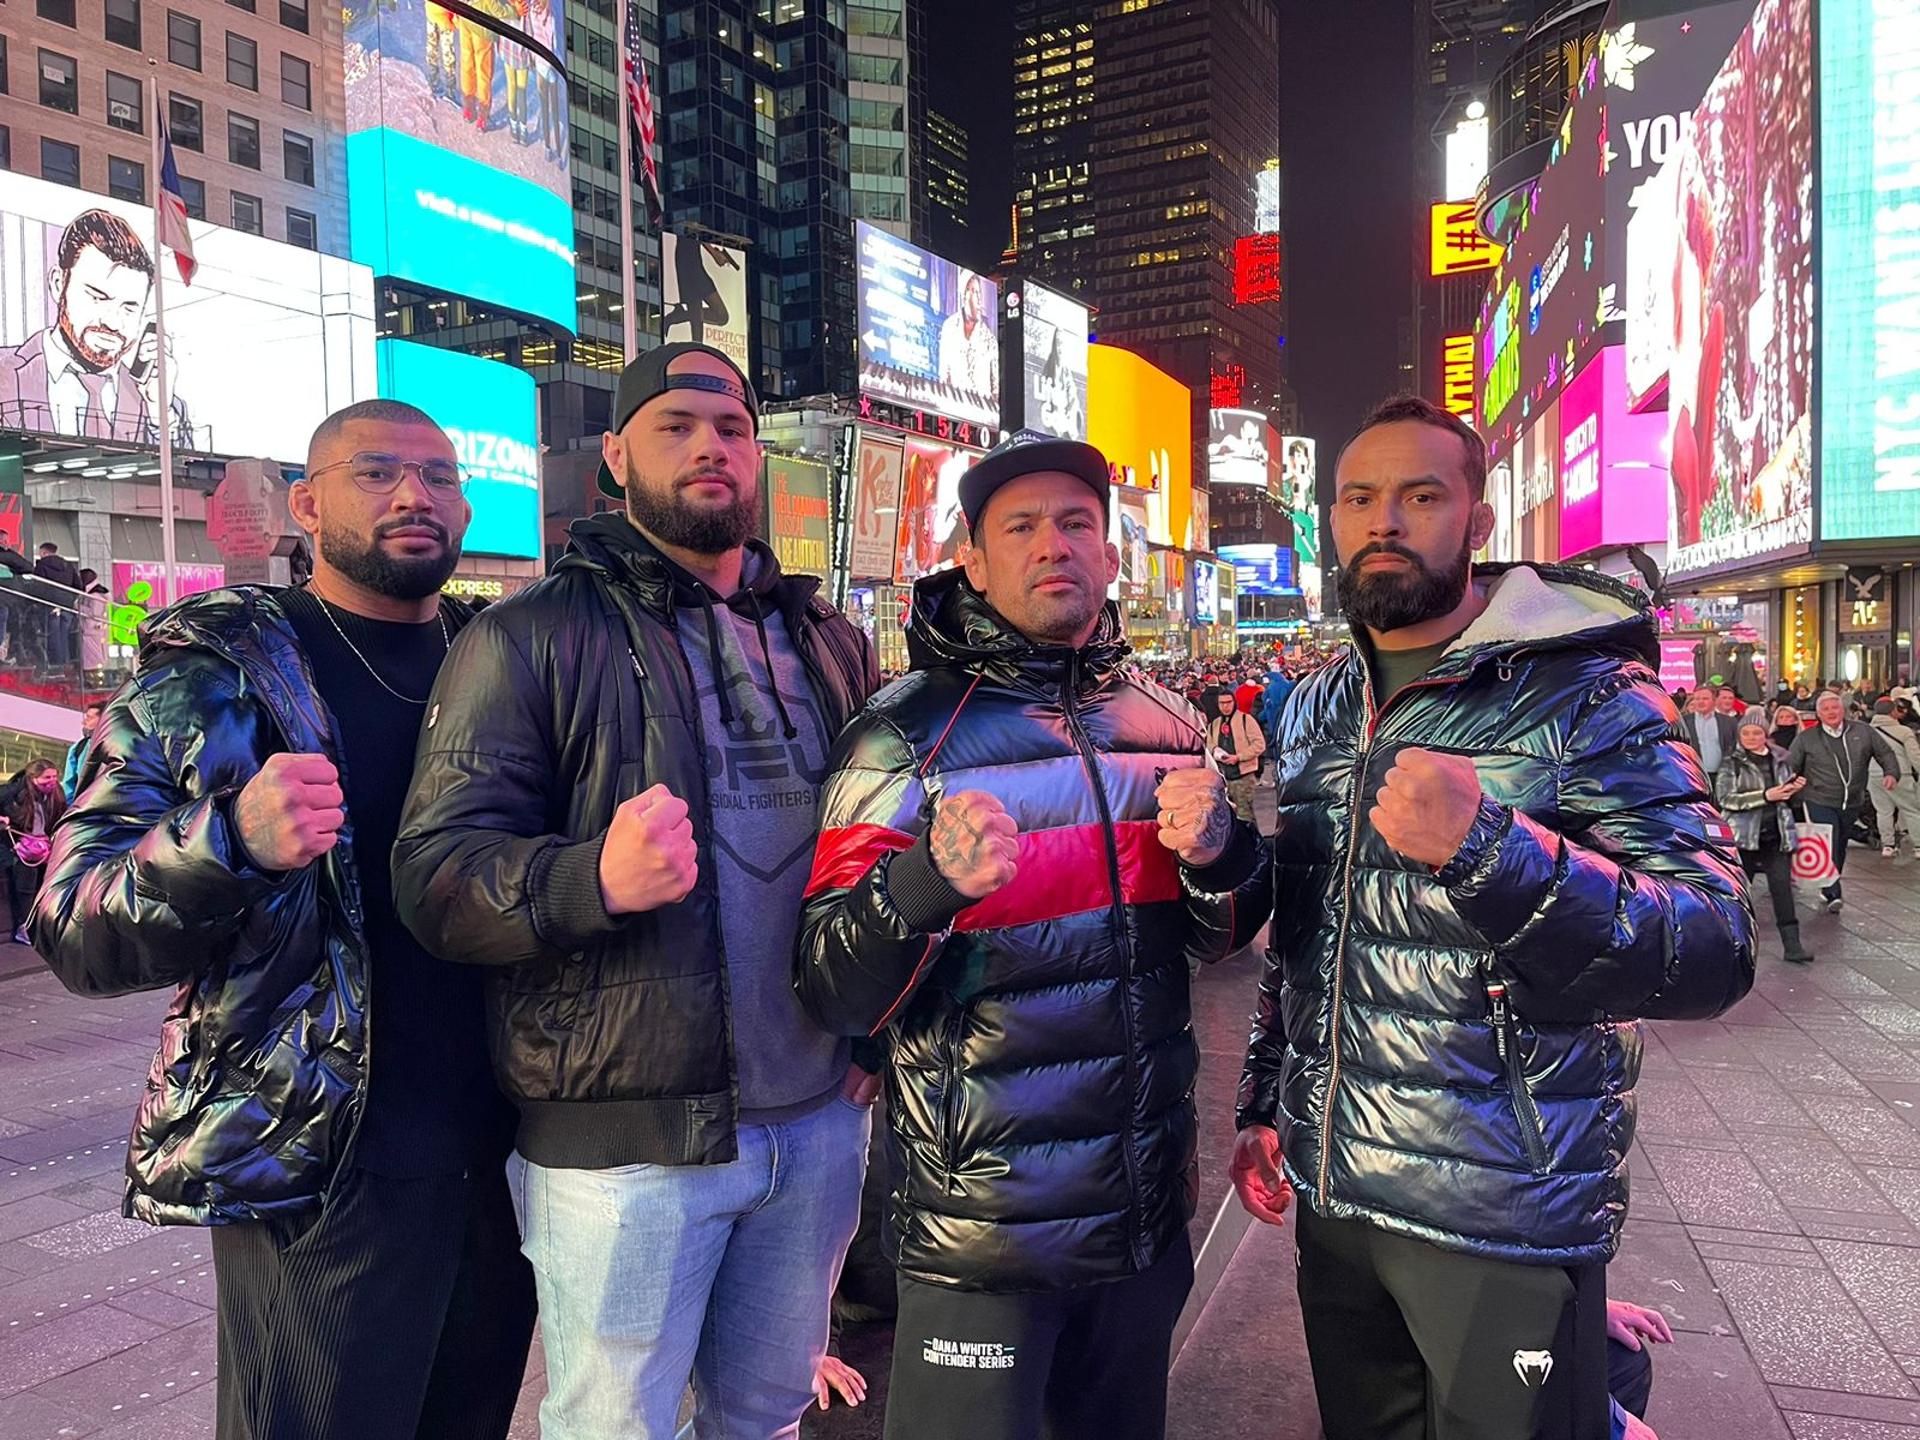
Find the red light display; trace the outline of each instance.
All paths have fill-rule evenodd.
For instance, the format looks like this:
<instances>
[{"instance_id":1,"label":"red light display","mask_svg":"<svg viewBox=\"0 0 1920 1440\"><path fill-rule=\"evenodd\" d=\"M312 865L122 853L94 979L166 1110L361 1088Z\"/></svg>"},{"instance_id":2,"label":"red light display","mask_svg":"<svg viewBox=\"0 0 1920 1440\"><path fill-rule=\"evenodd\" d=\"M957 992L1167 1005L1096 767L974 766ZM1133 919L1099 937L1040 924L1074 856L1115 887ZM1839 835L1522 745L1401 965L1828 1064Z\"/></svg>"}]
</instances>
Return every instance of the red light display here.
<instances>
[{"instance_id":1,"label":"red light display","mask_svg":"<svg viewBox=\"0 0 1920 1440\"><path fill-rule=\"evenodd\" d=\"M1236 305L1254 304L1280 300L1281 295L1281 270L1280 237L1274 234L1256 234L1239 237L1235 242L1234 265L1234 301Z\"/></svg>"}]
</instances>

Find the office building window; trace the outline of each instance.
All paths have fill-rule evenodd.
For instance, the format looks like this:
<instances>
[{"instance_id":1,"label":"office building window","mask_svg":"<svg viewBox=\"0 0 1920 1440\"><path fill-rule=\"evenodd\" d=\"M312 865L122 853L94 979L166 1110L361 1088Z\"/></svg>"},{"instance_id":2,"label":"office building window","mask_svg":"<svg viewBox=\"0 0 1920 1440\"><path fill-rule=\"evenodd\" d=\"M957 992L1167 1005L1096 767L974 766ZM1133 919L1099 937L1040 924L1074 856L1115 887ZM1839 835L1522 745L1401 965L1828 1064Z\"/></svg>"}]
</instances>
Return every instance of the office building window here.
<instances>
[{"instance_id":1,"label":"office building window","mask_svg":"<svg viewBox=\"0 0 1920 1440\"><path fill-rule=\"evenodd\" d=\"M260 198L233 191L232 198L232 228L257 235L262 233L262 203Z\"/></svg>"},{"instance_id":2,"label":"office building window","mask_svg":"<svg viewBox=\"0 0 1920 1440\"><path fill-rule=\"evenodd\" d=\"M42 137L41 146L41 177L51 182L77 187L80 183L80 154L77 146Z\"/></svg>"},{"instance_id":3,"label":"office building window","mask_svg":"<svg viewBox=\"0 0 1920 1440\"><path fill-rule=\"evenodd\" d=\"M0 170L11 170L10 131L9 127L5 125L0 125Z\"/></svg>"},{"instance_id":4,"label":"office building window","mask_svg":"<svg viewBox=\"0 0 1920 1440\"><path fill-rule=\"evenodd\" d=\"M242 10L248 13L256 13L256 0L225 0L228 4L234 8Z\"/></svg>"},{"instance_id":5,"label":"office building window","mask_svg":"<svg viewBox=\"0 0 1920 1440\"><path fill-rule=\"evenodd\" d=\"M310 249L317 249L317 219L312 213L289 207L287 214L287 239L290 244Z\"/></svg>"},{"instance_id":6,"label":"office building window","mask_svg":"<svg viewBox=\"0 0 1920 1440\"><path fill-rule=\"evenodd\" d=\"M201 70L201 26L198 20L174 11L168 11L168 58L171 63L196 71Z\"/></svg>"},{"instance_id":7,"label":"office building window","mask_svg":"<svg viewBox=\"0 0 1920 1440\"><path fill-rule=\"evenodd\" d=\"M37 13L41 18L72 28L77 26L75 0L37 0Z\"/></svg>"},{"instance_id":8,"label":"office building window","mask_svg":"<svg viewBox=\"0 0 1920 1440\"><path fill-rule=\"evenodd\" d=\"M204 152L204 128L202 106L197 100L173 92L169 97L168 131L175 148Z\"/></svg>"},{"instance_id":9,"label":"office building window","mask_svg":"<svg viewBox=\"0 0 1920 1440\"><path fill-rule=\"evenodd\" d=\"M106 75L106 101L107 121L110 126L138 134L144 134L144 88L141 82L133 78L109 71Z\"/></svg>"},{"instance_id":10,"label":"office building window","mask_svg":"<svg viewBox=\"0 0 1920 1440\"><path fill-rule=\"evenodd\" d=\"M9 94L7 37L0 33L0 95Z\"/></svg>"},{"instance_id":11,"label":"office building window","mask_svg":"<svg viewBox=\"0 0 1920 1440\"><path fill-rule=\"evenodd\" d=\"M105 36L110 42L137 50L141 48L142 41L140 0L105 0Z\"/></svg>"},{"instance_id":12,"label":"office building window","mask_svg":"<svg viewBox=\"0 0 1920 1440\"><path fill-rule=\"evenodd\" d=\"M310 24L307 0L279 0L279 18L282 26L304 34L309 33Z\"/></svg>"},{"instance_id":13,"label":"office building window","mask_svg":"<svg viewBox=\"0 0 1920 1440\"><path fill-rule=\"evenodd\" d=\"M315 183L314 148L311 138L291 132L283 132L283 151L285 178L310 187Z\"/></svg>"},{"instance_id":14,"label":"office building window","mask_svg":"<svg viewBox=\"0 0 1920 1440\"><path fill-rule=\"evenodd\" d=\"M228 82L249 90L258 91L258 48L256 42L228 31L226 37L226 61Z\"/></svg>"},{"instance_id":15,"label":"office building window","mask_svg":"<svg viewBox=\"0 0 1920 1440\"><path fill-rule=\"evenodd\" d=\"M110 156L107 163L108 194L114 198L140 203L145 203L144 166L141 162Z\"/></svg>"},{"instance_id":16,"label":"office building window","mask_svg":"<svg viewBox=\"0 0 1920 1440\"><path fill-rule=\"evenodd\" d=\"M228 118L229 142L229 159L233 163L257 170L261 168L259 124L255 119L237 114L230 114Z\"/></svg>"},{"instance_id":17,"label":"office building window","mask_svg":"<svg viewBox=\"0 0 1920 1440\"><path fill-rule=\"evenodd\" d=\"M311 85L311 68L308 62L293 55L281 54L280 68L283 102L309 112L312 108Z\"/></svg>"},{"instance_id":18,"label":"office building window","mask_svg":"<svg viewBox=\"0 0 1920 1440\"><path fill-rule=\"evenodd\" d=\"M73 58L43 49L39 51L39 99L41 106L78 114L77 87L77 64Z\"/></svg>"},{"instance_id":19,"label":"office building window","mask_svg":"<svg viewBox=\"0 0 1920 1440\"><path fill-rule=\"evenodd\" d=\"M180 176L181 193L188 215L193 219L206 220L205 189L204 183L198 179Z\"/></svg>"}]
</instances>

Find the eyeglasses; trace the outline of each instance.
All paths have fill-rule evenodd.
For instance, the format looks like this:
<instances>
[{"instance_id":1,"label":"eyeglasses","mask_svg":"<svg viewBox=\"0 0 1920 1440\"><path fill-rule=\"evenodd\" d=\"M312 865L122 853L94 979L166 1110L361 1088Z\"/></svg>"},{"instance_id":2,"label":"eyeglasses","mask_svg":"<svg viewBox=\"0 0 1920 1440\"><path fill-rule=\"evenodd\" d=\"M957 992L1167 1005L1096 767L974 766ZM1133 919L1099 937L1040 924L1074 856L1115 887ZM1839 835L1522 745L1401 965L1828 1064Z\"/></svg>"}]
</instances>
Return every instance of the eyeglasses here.
<instances>
[{"instance_id":1,"label":"eyeglasses","mask_svg":"<svg viewBox=\"0 0 1920 1440\"><path fill-rule=\"evenodd\" d=\"M467 477L457 464L441 460L413 461L389 454L366 452L308 471L308 479L337 468L349 467L354 484L366 494L389 495L399 486L409 470L416 472L424 485L441 494L455 494L463 492Z\"/></svg>"}]
</instances>

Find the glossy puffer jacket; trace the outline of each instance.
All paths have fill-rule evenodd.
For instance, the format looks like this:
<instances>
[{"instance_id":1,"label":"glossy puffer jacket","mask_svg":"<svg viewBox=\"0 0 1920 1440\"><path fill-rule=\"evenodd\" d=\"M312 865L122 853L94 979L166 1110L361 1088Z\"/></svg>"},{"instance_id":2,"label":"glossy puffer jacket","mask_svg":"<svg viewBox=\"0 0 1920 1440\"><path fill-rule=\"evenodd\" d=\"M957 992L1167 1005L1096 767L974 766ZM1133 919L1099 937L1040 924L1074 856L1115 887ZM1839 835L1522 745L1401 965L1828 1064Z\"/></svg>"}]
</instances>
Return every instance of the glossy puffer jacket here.
<instances>
[{"instance_id":1,"label":"glossy puffer jacket","mask_svg":"<svg viewBox=\"0 0 1920 1440\"><path fill-rule=\"evenodd\" d=\"M954 570L919 583L908 632L914 672L874 698L834 751L796 965L796 991L824 1027L886 1041L893 1186L886 1232L898 1268L914 1279L972 1291L1049 1291L1128 1276L1152 1266L1187 1223L1196 1205L1195 1042L1190 1023L1188 965L1228 953L1232 898L1211 893L1211 870L1188 872L1157 839L1155 788L1168 770L1205 764L1199 715L1183 701L1132 673L1113 606L1081 650L1039 648L1011 629ZM1017 879L976 904L951 889L928 858L926 832L940 798L967 789L995 795L1020 826ZM1213 869L1250 866L1251 832L1236 828L1231 855Z\"/></svg>"},{"instance_id":2,"label":"glossy puffer jacket","mask_svg":"<svg viewBox=\"0 0 1920 1440\"><path fill-rule=\"evenodd\" d=\"M1610 1259L1628 1206L1627 1163L1642 1042L1636 1017L1708 1018L1741 999L1753 978L1752 915L1743 877L1694 751L1671 736L1675 713L1656 676L1656 624L1643 598L1588 570L1491 565L1477 573L1489 604L1424 677L1391 696L1373 695L1367 664L1350 648L1309 677L1289 700L1273 750L1279 789L1273 865L1271 946L1240 1094L1240 1123L1277 1125L1287 1174L1302 1201L1324 1216L1360 1220L1446 1248L1517 1262L1576 1264ZM1459 853L1439 872L1390 850L1364 818L1400 750L1409 746L1473 756L1486 799Z\"/></svg>"},{"instance_id":3,"label":"glossy puffer jacket","mask_svg":"<svg viewBox=\"0 0 1920 1440\"><path fill-rule=\"evenodd\" d=\"M281 875L259 871L239 843L231 809L237 793L275 752L316 753L342 764L333 726L291 625L271 591L243 587L193 596L163 612L142 629L138 674L109 702L79 776L80 794L55 832L47 879L30 924L35 947L70 991L95 997L175 987L129 1141L125 1213L151 1223L206 1225L295 1215L317 1207L344 1154L365 1098L368 956L349 815L331 852L310 866ZM448 618L465 618L465 608L446 601Z\"/></svg>"}]
</instances>

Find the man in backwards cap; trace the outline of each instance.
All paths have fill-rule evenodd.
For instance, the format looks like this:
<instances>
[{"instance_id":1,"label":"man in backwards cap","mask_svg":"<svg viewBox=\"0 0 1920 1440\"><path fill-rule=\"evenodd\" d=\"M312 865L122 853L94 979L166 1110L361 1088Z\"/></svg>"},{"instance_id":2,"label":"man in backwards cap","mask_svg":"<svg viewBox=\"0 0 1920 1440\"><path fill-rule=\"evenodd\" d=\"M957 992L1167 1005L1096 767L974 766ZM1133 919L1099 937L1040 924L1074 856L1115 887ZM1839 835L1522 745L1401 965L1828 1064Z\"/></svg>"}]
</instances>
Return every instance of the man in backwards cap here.
<instances>
[{"instance_id":1,"label":"man in backwards cap","mask_svg":"<svg viewBox=\"0 0 1920 1440\"><path fill-rule=\"evenodd\" d=\"M550 1383L541 1418L546 1437L669 1438L691 1373L702 1436L792 1435L827 1338L829 1293L857 1217L873 1084L849 1066L848 1042L810 1022L790 988L791 957L829 745L879 681L867 641L817 595L818 579L783 576L771 550L750 536L759 513L757 403L747 379L715 349L675 343L649 353L622 373L599 482L625 509L574 522L569 550L546 580L482 613L455 645L432 695L395 855L395 898L413 933L444 958L494 967L488 998L494 1071L518 1110L514 1180L524 1250L535 1269Z\"/></svg>"},{"instance_id":2,"label":"man in backwards cap","mask_svg":"<svg viewBox=\"0 0 1920 1440\"><path fill-rule=\"evenodd\" d=\"M1105 600L1120 560L1108 537L1108 464L1092 446L1022 433L981 459L959 486L972 544L963 566L919 581L907 633L913 672L875 700L835 746L796 961L795 986L810 1015L836 1034L881 1036L888 1052L889 1246L899 1272L900 1307L886 1429L892 1438L1095 1436L1116 1440L1163 1435L1169 1341L1193 1275L1186 1226L1196 1202L1195 1044L1189 1021L1188 963L1230 953L1233 907L1213 878L1246 862L1255 835L1234 819L1221 776L1205 767L1203 722L1189 704L1133 672L1117 608Z\"/></svg>"}]
</instances>

